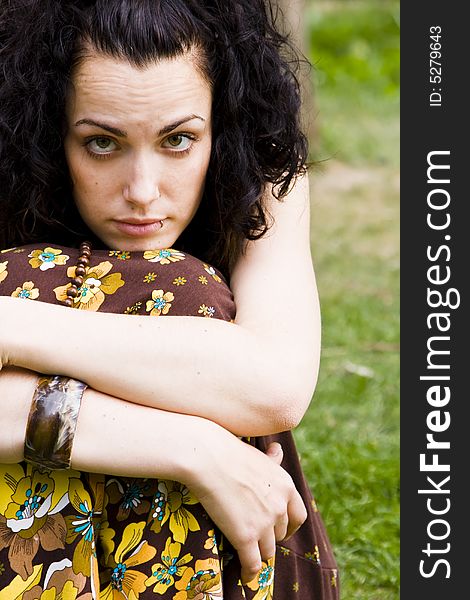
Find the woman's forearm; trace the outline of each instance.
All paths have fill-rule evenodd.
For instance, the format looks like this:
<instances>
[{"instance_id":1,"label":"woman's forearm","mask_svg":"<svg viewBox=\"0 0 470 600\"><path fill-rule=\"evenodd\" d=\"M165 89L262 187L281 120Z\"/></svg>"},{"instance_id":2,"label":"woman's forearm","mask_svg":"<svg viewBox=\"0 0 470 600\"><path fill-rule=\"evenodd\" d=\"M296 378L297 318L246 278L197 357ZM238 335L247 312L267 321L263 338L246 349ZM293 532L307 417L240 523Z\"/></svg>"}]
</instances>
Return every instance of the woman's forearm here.
<instances>
[{"instance_id":1,"label":"woman's forearm","mask_svg":"<svg viewBox=\"0 0 470 600\"><path fill-rule=\"evenodd\" d=\"M209 466L214 445L223 453L226 445L232 443L237 446L246 447L236 437L210 421L198 417L179 414L133 404L87 387L83 395L72 451L72 468L84 471L132 477L155 477L180 481L189 485L201 488L200 465ZM2 415L2 431L0 437L0 463L22 462L26 425L32 398L38 381L38 373L15 367L8 367L0 372L0 411Z\"/></svg>"},{"instance_id":2,"label":"woman's forearm","mask_svg":"<svg viewBox=\"0 0 470 600\"><path fill-rule=\"evenodd\" d=\"M299 527L306 517L305 507L288 474L279 465L283 453L268 457L212 422L196 417L171 413L129 403L88 388L83 397L72 452L72 468L86 471L133 477L145 477L175 480L185 484L194 493L216 525L221 529L239 553L243 572L248 580L261 568L260 557L266 560L274 554L274 541L279 541ZM19 462L23 457L23 442L29 408L37 380L37 374L17 368L6 368L0 375L0 410L2 417L0 440L0 462Z\"/></svg>"},{"instance_id":3,"label":"woman's forearm","mask_svg":"<svg viewBox=\"0 0 470 600\"><path fill-rule=\"evenodd\" d=\"M201 452L202 445L197 442L208 435L210 430L214 431L217 426L200 418L166 412L132 404L91 389L85 391L82 401L72 453L72 467L79 470L124 476L168 478L186 482L191 470L191 452ZM39 375L31 371L8 366L0 374L0 409L2 416L2 431L0 437L0 462L10 463L23 461L23 449L26 425L32 398ZM175 444L176 434L186 440L186 444ZM163 448L160 452L155 448Z\"/></svg>"},{"instance_id":4,"label":"woman's forearm","mask_svg":"<svg viewBox=\"0 0 470 600\"><path fill-rule=\"evenodd\" d=\"M143 405L180 413L197 415L211 420L238 435L262 435L293 428L302 415L295 407L302 392L296 385L295 368L299 374L308 369L305 357L293 355L287 344L266 341L239 325L190 317L167 317L159 319L79 312L37 303L30 322L25 316L20 317L25 330L33 332L29 337L15 336L16 348L12 356L12 364L40 372L65 375L86 381L89 386L110 395ZM313 384L315 371L311 367Z\"/></svg>"},{"instance_id":5,"label":"woman's forearm","mask_svg":"<svg viewBox=\"0 0 470 600\"><path fill-rule=\"evenodd\" d=\"M10 305L3 314L11 314L18 308L18 316L11 321L20 323L26 334L18 336L18 327L12 332L13 350L9 356L9 363L39 372L64 375L83 380L91 387L107 394L144 405L207 418L239 435L260 435L284 430L295 424L289 422L289 405L294 405L296 390L290 383L291 357L285 356L286 348L276 349L240 326L220 321L212 321L191 317L173 317L153 318L74 311L40 303L30 303L24 312L22 302L15 299L4 298ZM302 357L298 357L297 366L301 369Z\"/></svg>"}]
</instances>

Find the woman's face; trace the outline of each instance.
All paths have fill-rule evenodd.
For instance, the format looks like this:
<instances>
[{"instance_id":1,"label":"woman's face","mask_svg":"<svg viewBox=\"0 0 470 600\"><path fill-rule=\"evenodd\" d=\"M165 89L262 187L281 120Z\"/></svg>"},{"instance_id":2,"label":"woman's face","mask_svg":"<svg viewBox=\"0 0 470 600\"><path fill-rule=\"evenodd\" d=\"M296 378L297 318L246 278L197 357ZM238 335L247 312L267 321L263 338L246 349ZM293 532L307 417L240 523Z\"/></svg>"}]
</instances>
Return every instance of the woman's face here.
<instances>
[{"instance_id":1,"label":"woman's face","mask_svg":"<svg viewBox=\"0 0 470 600\"><path fill-rule=\"evenodd\" d=\"M66 105L67 131L64 141L65 153L73 185L74 200L84 221L95 235L110 248L133 251L171 247L192 219L201 201L211 150L211 116L212 94L210 85L203 77L190 54L177 58L160 60L139 70L125 61L94 53L84 60L74 74Z\"/></svg>"}]
</instances>

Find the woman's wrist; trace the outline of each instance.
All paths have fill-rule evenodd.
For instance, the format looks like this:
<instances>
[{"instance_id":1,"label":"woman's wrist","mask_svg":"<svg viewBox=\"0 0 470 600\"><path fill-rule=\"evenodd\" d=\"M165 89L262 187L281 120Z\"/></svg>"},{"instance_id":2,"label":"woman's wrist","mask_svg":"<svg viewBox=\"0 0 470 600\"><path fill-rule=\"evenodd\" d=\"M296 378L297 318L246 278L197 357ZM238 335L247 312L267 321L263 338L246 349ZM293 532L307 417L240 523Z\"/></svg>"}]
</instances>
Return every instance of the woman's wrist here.
<instances>
[{"instance_id":1,"label":"woman's wrist","mask_svg":"<svg viewBox=\"0 0 470 600\"><path fill-rule=\"evenodd\" d=\"M175 466L178 470L178 480L184 483L198 495L209 490L213 486L220 460L220 455L231 447L231 442L238 444L238 439L233 434L212 421L197 416L191 417L183 424L183 433L181 439L185 441L180 445L180 450L175 456L176 464ZM179 417L187 415L175 415Z\"/></svg>"},{"instance_id":2,"label":"woman's wrist","mask_svg":"<svg viewBox=\"0 0 470 600\"><path fill-rule=\"evenodd\" d=\"M1 333L0 344L0 370L10 364L12 322L14 315L10 312L13 307L11 303L12 299L0 295L0 329Z\"/></svg>"},{"instance_id":3,"label":"woman's wrist","mask_svg":"<svg viewBox=\"0 0 470 600\"><path fill-rule=\"evenodd\" d=\"M47 368L53 357L57 357L57 351L62 352L63 348L57 346L57 339L64 339L63 331L73 331L73 325L71 319L67 324L54 318L59 310L66 310L65 307L52 306L44 302L24 300L0 296L0 315L1 335L0 348L1 354L0 359L4 360L4 366L10 365L41 373L53 373ZM54 328L51 329L50 324L55 322L57 326L57 338L54 338ZM76 348L70 348L71 353Z\"/></svg>"},{"instance_id":4,"label":"woman's wrist","mask_svg":"<svg viewBox=\"0 0 470 600\"><path fill-rule=\"evenodd\" d=\"M30 371L14 367L5 367L0 373L0 411L2 415L2 434L0 438L0 462L13 463L23 460L24 441L27 421L31 403L38 379L37 374Z\"/></svg>"},{"instance_id":5,"label":"woman's wrist","mask_svg":"<svg viewBox=\"0 0 470 600\"><path fill-rule=\"evenodd\" d=\"M121 476L144 477L154 477L180 481L191 487L194 482L201 484L201 471L205 469L210 460L215 433L219 430L227 435L232 435L215 424L202 418L178 414L138 405L117 399L89 388L84 391L72 452L72 468L85 471L105 473Z\"/></svg>"},{"instance_id":6,"label":"woman's wrist","mask_svg":"<svg viewBox=\"0 0 470 600\"><path fill-rule=\"evenodd\" d=\"M40 365L44 360L41 355L49 351L50 343L50 326L51 320L47 319L47 313L48 305L42 302L36 302L4 296L0 296L0 329L1 333L0 346L0 367L12 366L19 367L30 371L44 372ZM42 318L46 313L46 319Z\"/></svg>"}]
</instances>

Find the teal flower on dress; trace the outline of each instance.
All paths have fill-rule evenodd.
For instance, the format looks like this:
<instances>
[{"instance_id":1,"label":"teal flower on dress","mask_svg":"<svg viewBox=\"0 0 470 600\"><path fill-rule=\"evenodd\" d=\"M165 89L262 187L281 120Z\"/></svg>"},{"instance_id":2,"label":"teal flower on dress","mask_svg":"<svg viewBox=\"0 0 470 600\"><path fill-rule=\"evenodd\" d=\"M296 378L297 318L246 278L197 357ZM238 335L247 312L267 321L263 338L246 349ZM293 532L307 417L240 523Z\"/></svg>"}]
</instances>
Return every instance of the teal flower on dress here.
<instances>
[{"instance_id":1,"label":"teal flower on dress","mask_svg":"<svg viewBox=\"0 0 470 600\"><path fill-rule=\"evenodd\" d=\"M262 563L262 568L257 577L247 584L247 587L253 591L257 592L253 599L254 600L273 600L274 567L274 559L269 559L268 561Z\"/></svg>"},{"instance_id":2,"label":"teal flower on dress","mask_svg":"<svg viewBox=\"0 0 470 600\"><path fill-rule=\"evenodd\" d=\"M17 287L15 291L10 296L15 297L22 299L27 299L34 300L39 297L39 289L35 287L34 288L35 284L31 281L26 281L28 282L24 282L22 287Z\"/></svg>"},{"instance_id":3,"label":"teal flower on dress","mask_svg":"<svg viewBox=\"0 0 470 600\"><path fill-rule=\"evenodd\" d=\"M144 252L144 258L150 262L159 263L163 265L181 261L185 259L185 254L177 250L170 248L167 249L151 250Z\"/></svg>"},{"instance_id":4,"label":"teal flower on dress","mask_svg":"<svg viewBox=\"0 0 470 600\"><path fill-rule=\"evenodd\" d=\"M193 558L191 554L187 553L180 558L180 554L182 547L181 543L171 541L171 537L168 537L166 542L164 551L161 554L161 563L154 564L152 567L152 575L146 580L145 585L148 587L154 586L153 591L158 594L164 594L168 588L174 585L176 577L181 578L189 567L186 566Z\"/></svg>"},{"instance_id":5,"label":"teal flower on dress","mask_svg":"<svg viewBox=\"0 0 470 600\"><path fill-rule=\"evenodd\" d=\"M145 522L129 524L123 531L122 540L115 552L109 556L106 562L110 573L110 584L100 592L100 600L117 600L130 599L137 600L146 590L147 575L143 572L148 569L140 566L153 559L156 553L156 549L148 544L147 540L142 540Z\"/></svg>"},{"instance_id":6,"label":"teal flower on dress","mask_svg":"<svg viewBox=\"0 0 470 600\"><path fill-rule=\"evenodd\" d=\"M157 481L150 479L142 479L114 478L107 481L107 493L110 503L119 505L117 516L117 521L123 521L129 518L131 511L137 515L148 514L151 507L151 501L157 489Z\"/></svg>"},{"instance_id":7,"label":"teal flower on dress","mask_svg":"<svg viewBox=\"0 0 470 600\"><path fill-rule=\"evenodd\" d=\"M70 258L68 255L62 254L62 250L50 247L47 247L43 250L33 250L28 256L30 259L29 264L34 268L39 268L42 272L53 268L57 265L64 266Z\"/></svg>"},{"instance_id":8,"label":"teal flower on dress","mask_svg":"<svg viewBox=\"0 0 470 600\"><path fill-rule=\"evenodd\" d=\"M171 303L174 299L173 293L169 292L164 293L163 290L154 290L152 293L152 299L147 301L146 306L146 311L150 313L151 316L157 316L168 313L172 305Z\"/></svg>"}]
</instances>

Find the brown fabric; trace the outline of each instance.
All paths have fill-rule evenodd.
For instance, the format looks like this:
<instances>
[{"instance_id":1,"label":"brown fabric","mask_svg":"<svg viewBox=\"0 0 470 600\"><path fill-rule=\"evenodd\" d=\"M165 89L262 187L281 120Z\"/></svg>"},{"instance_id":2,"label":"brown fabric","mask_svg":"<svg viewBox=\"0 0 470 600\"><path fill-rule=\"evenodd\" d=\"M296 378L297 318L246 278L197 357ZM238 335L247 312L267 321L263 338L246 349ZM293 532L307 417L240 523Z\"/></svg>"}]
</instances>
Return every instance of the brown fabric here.
<instances>
[{"instance_id":1,"label":"brown fabric","mask_svg":"<svg viewBox=\"0 0 470 600\"><path fill-rule=\"evenodd\" d=\"M229 321L234 318L235 309L232 295L221 274L212 267L194 257L168 248L158 253L137 253L101 250L94 250L84 280L85 295L75 299L74 307L83 310L144 315L152 314L147 309L147 302L152 301L152 292L162 290L164 294L172 294L173 298L166 303L168 310L161 313L171 316L206 316ZM70 286L79 253L78 249L34 244L0 253L0 295L13 296L60 305L66 297L66 291Z\"/></svg>"},{"instance_id":2,"label":"brown fabric","mask_svg":"<svg viewBox=\"0 0 470 600\"><path fill-rule=\"evenodd\" d=\"M291 431L280 434L253 438L248 441L264 452L271 441L281 442L284 452L283 467L290 473L307 507L308 519L295 535L278 546L275 560L274 591L265 582L272 570L266 563L256 586L239 586L239 564L235 553L207 517L202 506L190 498L181 483L156 480L130 479L70 472L68 485L83 502L52 512L46 517L56 536L55 546L50 540L31 545L29 534L23 534L23 542L8 528L7 511L0 515L0 590L4 589L19 573L22 578L33 577L36 554L44 563L43 573L24 596L28 600L40 597L48 566L69 556L75 574L61 578L69 585L79 577L77 600L94 598L90 574L82 565L86 535L70 528L85 509L88 498L94 507L92 520L96 534L96 562L101 578L101 598L124 598L117 585L111 586L118 576L125 582L125 557L119 556L124 565L119 572L113 558L120 540L124 540L133 521L145 528L139 552L144 548L147 552L145 564L132 566L133 572L145 572L148 579L136 597L207 600L218 598L229 600L286 600L297 597L303 600L338 600L339 584L336 564L322 520L304 477ZM74 309L155 316L190 315L232 321L236 315L233 296L220 273L202 261L172 248L157 253L132 253L117 251L94 251L79 296L74 301ZM77 249L35 244L0 253L0 295L15 296L22 299L59 304L65 298L79 253ZM149 581L158 572L148 569L157 567L170 530L174 540L182 535L170 518L165 500L177 493L200 527L199 531L188 530L179 557L190 551L195 561L191 571L187 560L185 573L187 588L177 583L155 592ZM219 560L223 573L223 596L217 580L216 570L207 568L215 559ZM19 549L24 541L29 553L27 560L12 559L12 548ZM24 478L31 486L41 476L22 465L14 466L17 470L24 467ZM3 476L10 485L13 477L4 465ZM57 471L42 476L53 480ZM167 511L162 519L159 506ZM116 543L108 545L112 535ZM133 575L134 587L139 575Z\"/></svg>"}]
</instances>

